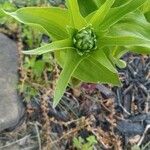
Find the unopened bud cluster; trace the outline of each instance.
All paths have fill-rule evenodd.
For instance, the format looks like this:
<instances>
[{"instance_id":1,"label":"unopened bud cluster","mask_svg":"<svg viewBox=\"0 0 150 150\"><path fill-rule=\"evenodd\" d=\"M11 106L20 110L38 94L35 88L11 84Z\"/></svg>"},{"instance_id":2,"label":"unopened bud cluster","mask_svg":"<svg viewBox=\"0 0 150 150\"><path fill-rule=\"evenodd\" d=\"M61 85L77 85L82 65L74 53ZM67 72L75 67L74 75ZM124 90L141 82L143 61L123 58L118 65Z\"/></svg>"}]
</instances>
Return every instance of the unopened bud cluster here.
<instances>
[{"instance_id":1,"label":"unopened bud cluster","mask_svg":"<svg viewBox=\"0 0 150 150\"><path fill-rule=\"evenodd\" d=\"M96 48L96 42L97 42L95 33L94 33L92 28L91 27L91 26L84 28L79 31L74 35L73 40L74 45L80 55L83 55L86 51L86 53L91 51L92 50Z\"/></svg>"}]
</instances>

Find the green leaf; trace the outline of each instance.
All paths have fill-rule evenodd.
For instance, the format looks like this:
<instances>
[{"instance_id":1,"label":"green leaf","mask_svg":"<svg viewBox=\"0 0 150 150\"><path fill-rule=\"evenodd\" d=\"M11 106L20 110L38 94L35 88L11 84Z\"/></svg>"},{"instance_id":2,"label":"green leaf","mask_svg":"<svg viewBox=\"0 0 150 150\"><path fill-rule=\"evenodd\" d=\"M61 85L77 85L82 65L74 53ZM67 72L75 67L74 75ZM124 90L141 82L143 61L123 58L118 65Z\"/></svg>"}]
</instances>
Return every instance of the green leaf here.
<instances>
[{"instance_id":1,"label":"green leaf","mask_svg":"<svg viewBox=\"0 0 150 150\"><path fill-rule=\"evenodd\" d=\"M78 2L81 14L85 17L91 13L96 10L103 4L105 0L78 0Z\"/></svg>"},{"instance_id":2,"label":"green leaf","mask_svg":"<svg viewBox=\"0 0 150 150\"><path fill-rule=\"evenodd\" d=\"M131 148L131 150L144 150L140 148L141 147L137 145L133 145Z\"/></svg>"},{"instance_id":3,"label":"green leaf","mask_svg":"<svg viewBox=\"0 0 150 150\"><path fill-rule=\"evenodd\" d=\"M147 1L145 0L130 0L129 2L124 4L125 5L122 5L119 7L112 8L108 14L105 18L103 22L100 27L101 30L105 30L111 26L113 25L120 20L127 14L134 11L135 10L143 4L145 4L143 3Z\"/></svg>"},{"instance_id":4,"label":"green leaf","mask_svg":"<svg viewBox=\"0 0 150 150\"><path fill-rule=\"evenodd\" d=\"M110 28L109 33L107 35L116 37L121 36L126 36L137 37L141 39L138 46L136 44L135 46L131 45L125 46L125 49L122 45L122 47L117 47L117 51L115 55L116 56L126 52L127 50L130 51L138 53L147 54L149 54L150 53L149 42L148 42L148 46L147 44L145 45L141 44L142 40L143 42L145 41L150 41L150 24L145 18L143 14L139 11L135 11L134 13L131 13L127 15L126 16L121 22L117 24Z\"/></svg>"},{"instance_id":5,"label":"green leaf","mask_svg":"<svg viewBox=\"0 0 150 150\"><path fill-rule=\"evenodd\" d=\"M74 74L74 78L75 76L78 80L79 79L84 82L97 83L109 83L113 85L121 85L119 78L117 73L114 73L101 64L100 62L96 60L92 57L89 56L89 57L83 60L75 71Z\"/></svg>"},{"instance_id":6,"label":"green leaf","mask_svg":"<svg viewBox=\"0 0 150 150\"><path fill-rule=\"evenodd\" d=\"M0 18L4 17L5 15L5 14L1 8L0 10Z\"/></svg>"},{"instance_id":7,"label":"green leaf","mask_svg":"<svg viewBox=\"0 0 150 150\"><path fill-rule=\"evenodd\" d=\"M72 40L70 39L66 39L64 40L56 41L51 43L35 49L27 51L23 51L24 54L33 55L39 55L49 52L57 51L61 50L74 49L74 50L76 49L72 47Z\"/></svg>"},{"instance_id":8,"label":"green leaf","mask_svg":"<svg viewBox=\"0 0 150 150\"><path fill-rule=\"evenodd\" d=\"M95 137L96 136L90 136L87 138L86 139L91 146L92 146L97 143L97 141Z\"/></svg>"},{"instance_id":9,"label":"green leaf","mask_svg":"<svg viewBox=\"0 0 150 150\"><path fill-rule=\"evenodd\" d=\"M76 52L75 50L68 50L67 53L67 57L65 59L65 65L64 63L63 69L56 84L56 90L55 88L54 98L53 107L56 107L64 93L69 82L71 78L71 77L76 69L77 67L81 62L84 58L84 57L79 56Z\"/></svg>"},{"instance_id":10,"label":"green leaf","mask_svg":"<svg viewBox=\"0 0 150 150\"><path fill-rule=\"evenodd\" d=\"M108 55L109 59L114 66L116 65L118 67L122 69L126 67L126 62L120 59L123 55L125 50L124 49L122 46L121 48L117 49L119 48L115 48L115 50L109 49L108 48L109 52L108 50ZM121 52L118 52L119 51Z\"/></svg>"},{"instance_id":11,"label":"green leaf","mask_svg":"<svg viewBox=\"0 0 150 150\"><path fill-rule=\"evenodd\" d=\"M42 74L44 70L45 64L46 63L42 60L37 60L39 61L36 61L32 69L34 75L37 75L35 76L40 77Z\"/></svg>"},{"instance_id":12,"label":"green leaf","mask_svg":"<svg viewBox=\"0 0 150 150\"><path fill-rule=\"evenodd\" d=\"M76 148L81 149L84 141L83 142L79 140L80 139L75 137L73 140L73 144L75 148L76 146Z\"/></svg>"},{"instance_id":13,"label":"green leaf","mask_svg":"<svg viewBox=\"0 0 150 150\"><path fill-rule=\"evenodd\" d=\"M120 85L120 81L117 73L115 73L111 71L104 66L99 62L92 57L88 57L83 60L77 68L72 76L84 82L95 83L109 83L113 85ZM60 52L56 52L55 55L57 59L58 63L62 66L63 69L64 63L65 61L68 56L67 57L66 51L58 51Z\"/></svg>"},{"instance_id":14,"label":"green leaf","mask_svg":"<svg viewBox=\"0 0 150 150\"><path fill-rule=\"evenodd\" d=\"M98 9L89 22L89 23L93 25L93 27L97 28L103 21L108 13L109 13L110 9L113 4L115 0L106 0L106 2Z\"/></svg>"},{"instance_id":15,"label":"green leaf","mask_svg":"<svg viewBox=\"0 0 150 150\"><path fill-rule=\"evenodd\" d=\"M92 0L78 0L79 8L81 13L83 17L85 17L94 11L98 9L98 8L95 3L94 4Z\"/></svg>"},{"instance_id":16,"label":"green leaf","mask_svg":"<svg viewBox=\"0 0 150 150\"><path fill-rule=\"evenodd\" d=\"M57 8L53 7L47 8L29 7L25 7L27 8L23 8L19 9L15 12L10 13L5 11L4 11L7 15L11 16L17 20L25 24L31 25L35 25L39 27L39 26L48 32L48 34L52 36L53 38L58 39L63 39L68 37L68 35L66 29L66 25L69 25L69 18L68 11L65 9Z\"/></svg>"},{"instance_id":17,"label":"green leaf","mask_svg":"<svg viewBox=\"0 0 150 150\"><path fill-rule=\"evenodd\" d=\"M104 52L103 53L103 49L100 49L96 51L91 54L91 57L96 60L102 65L111 71L111 72L116 73L117 73L117 71L113 66L109 60L106 56Z\"/></svg>"},{"instance_id":18,"label":"green leaf","mask_svg":"<svg viewBox=\"0 0 150 150\"><path fill-rule=\"evenodd\" d=\"M145 16L148 22L150 22L150 11L146 13L145 12Z\"/></svg>"},{"instance_id":19,"label":"green leaf","mask_svg":"<svg viewBox=\"0 0 150 150\"><path fill-rule=\"evenodd\" d=\"M95 10L99 9L100 5L101 7L103 3L104 4L105 1L106 3L106 0L78 0L79 2L80 10L84 17L86 17L86 20L90 20L92 17L97 11ZM125 4L126 3L130 1L131 0L123 0L125 1L119 0L115 0L115 1L112 7L118 7Z\"/></svg>"},{"instance_id":20,"label":"green leaf","mask_svg":"<svg viewBox=\"0 0 150 150\"><path fill-rule=\"evenodd\" d=\"M112 47L109 51L110 53L109 52L109 56L110 54L114 57L119 59L125 54L130 51L128 50L122 46L116 46L112 51Z\"/></svg>"},{"instance_id":21,"label":"green leaf","mask_svg":"<svg viewBox=\"0 0 150 150\"><path fill-rule=\"evenodd\" d=\"M94 2L92 3L96 3L95 4L98 8L107 0L90 0Z\"/></svg>"},{"instance_id":22,"label":"green leaf","mask_svg":"<svg viewBox=\"0 0 150 150\"><path fill-rule=\"evenodd\" d=\"M68 33L70 38L71 38L75 35L73 34L76 34L78 30L70 26L67 26L66 29Z\"/></svg>"},{"instance_id":23,"label":"green leaf","mask_svg":"<svg viewBox=\"0 0 150 150\"><path fill-rule=\"evenodd\" d=\"M82 16L80 13L80 12L77 0L66 0L68 9L69 11L72 25L74 28L79 29L79 30L87 25L86 21Z\"/></svg>"},{"instance_id":24,"label":"green leaf","mask_svg":"<svg viewBox=\"0 0 150 150\"><path fill-rule=\"evenodd\" d=\"M140 46L133 46L135 47L131 47L127 48L129 49L129 51L140 54L149 54L150 56L150 48L148 48Z\"/></svg>"},{"instance_id":25,"label":"green leaf","mask_svg":"<svg viewBox=\"0 0 150 150\"><path fill-rule=\"evenodd\" d=\"M141 46L150 47L150 31L149 31L145 28L143 28L143 26L137 24L129 23L121 23L117 24L111 28L110 29L106 36L99 38L99 43L98 41L99 46Z\"/></svg>"},{"instance_id":26,"label":"green leaf","mask_svg":"<svg viewBox=\"0 0 150 150\"><path fill-rule=\"evenodd\" d=\"M143 12L148 22L150 22L150 0L147 0L143 6L142 6L140 10Z\"/></svg>"},{"instance_id":27,"label":"green leaf","mask_svg":"<svg viewBox=\"0 0 150 150\"><path fill-rule=\"evenodd\" d=\"M122 69L126 67L126 62L120 59L114 58L114 61L116 62L114 62L118 67Z\"/></svg>"},{"instance_id":28,"label":"green leaf","mask_svg":"<svg viewBox=\"0 0 150 150\"><path fill-rule=\"evenodd\" d=\"M139 37L133 36L120 36L112 37L106 36L108 37L103 37L99 42L99 44L101 47L106 46L141 46L150 48L150 40L144 39Z\"/></svg>"},{"instance_id":29,"label":"green leaf","mask_svg":"<svg viewBox=\"0 0 150 150\"><path fill-rule=\"evenodd\" d=\"M145 34L146 32L148 36L148 33L150 38L150 33L149 35L150 31L150 24L146 19L144 15L144 14L139 11L135 11L134 13L131 13L127 15L122 19L121 23L129 23L135 26L137 26L135 29L134 28L133 26L132 29L133 30L135 31L136 29L136 33L137 31L140 32L138 31L139 29L141 33L141 30L139 27L144 28L142 30L145 30ZM138 27L138 29L136 28Z\"/></svg>"},{"instance_id":30,"label":"green leaf","mask_svg":"<svg viewBox=\"0 0 150 150\"><path fill-rule=\"evenodd\" d=\"M115 2L113 6L113 7L117 7L123 5L131 0L115 0Z\"/></svg>"},{"instance_id":31,"label":"green leaf","mask_svg":"<svg viewBox=\"0 0 150 150\"><path fill-rule=\"evenodd\" d=\"M139 9L144 13L146 13L150 11L150 0L147 0L144 4L145 5L141 5L143 6Z\"/></svg>"},{"instance_id":32,"label":"green leaf","mask_svg":"<svg viewBox=\"0 0 150 150\"><path fill-rule=\"evenodd\" d=\"M140 52L150 54L150 24L141 16L135 17L137 16L132 14L128 16L130 17L128 19L128 17L120 23L117 24L110 28L109 32L108 32L106 37L99 38L98 44L103 47L104 46L123 46L117 50L117 54L122 53L121 51L125 51L125 49L126 48L127 51L127 49L131 51L133 51L132 50L138 53ZM136 51L135 47L140 47ZM123 22L127 21L126 22L126 23ZM141 51L140 49L141 47ZM142 51L143 49L143 52Z\"/></svg>"}]
</instances>

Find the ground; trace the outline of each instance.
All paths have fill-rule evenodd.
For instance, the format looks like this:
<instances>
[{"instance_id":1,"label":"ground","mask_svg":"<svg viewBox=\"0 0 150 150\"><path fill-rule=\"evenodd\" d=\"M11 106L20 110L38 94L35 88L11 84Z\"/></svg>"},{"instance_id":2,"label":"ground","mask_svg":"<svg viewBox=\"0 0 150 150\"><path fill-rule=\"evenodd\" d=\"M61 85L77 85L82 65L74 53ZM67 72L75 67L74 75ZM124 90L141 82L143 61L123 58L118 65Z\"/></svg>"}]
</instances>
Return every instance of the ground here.
<instances>
[{"instance_id":1,"label":"ground","mask_svg":"<svg viewBox=\"0 0 150 150\"><path fill-rule=\"evenodd\" d=\"M26 26L18 24L12 21L11 25L7 22L1 26L0 31L18 44L18 59L19 63L18 68L19 80L18 91L24 104L25 109L24 117L21 117L20 122L13 128L5 130L0 133L0 149L16 150L31 149L35 150L39 149L70 150L77 148L77 144L80 147L79 140L84 146L89 144L88 139L89 136L92 142L93 149L100 150L108 149L109 150L123 150L127 149L138 150L144 148L144 146L149 150L150 146L149 142L150 140L150 90L150 57L145 55L137 55L129 53L122 58L127 62L127 67L124 69L118 69L121 81L122 81L122 87L113 87L109 85L83 83L78 87L74 88L68 87L59 105L54 110L52 107L52 97L56 79L57 79L61 69L55 62L53 55L49 54L38 57L24 57L21 52L24 49L30 49L39 46L41 42L44 43L50 42L50 39L45 35Z\"/></svg>"}]
</instances>

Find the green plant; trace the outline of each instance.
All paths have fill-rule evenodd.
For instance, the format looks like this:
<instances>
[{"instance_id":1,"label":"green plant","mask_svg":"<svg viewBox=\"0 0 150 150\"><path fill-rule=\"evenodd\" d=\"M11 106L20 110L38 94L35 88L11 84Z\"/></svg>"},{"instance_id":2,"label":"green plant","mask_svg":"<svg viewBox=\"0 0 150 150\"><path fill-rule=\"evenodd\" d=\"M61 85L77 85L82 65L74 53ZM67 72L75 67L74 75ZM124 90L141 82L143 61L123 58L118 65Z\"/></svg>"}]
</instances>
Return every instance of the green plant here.
<instances>
[{"instance_id":1,"label":"green plant","mask_svg":"<svg viewBox=\"0 0 150 150\"><path fill-rule=\"evenodd\" d=\"M22 33L21 37L25 46L27 47L26 50L27 48L32 49L41 45L42 37L42 33L41 33L37 30L36 30L33 28L29 28L29 26L25 25L21 25Z\"/></svg>"},{"instance_id":2,"label":"green plant","mask_svg":"<svg viewBox=\"0 0 150 150\"><path fill-rule=\"evenodd\" d=\"M150 142L148 142L148 143L140 148L140 146L136 145L132 146L131 149L132 150L149 150L150 148Z\"/></svg>"},{"instance_id":3,"label":"green plant","mask_svg":"<svg viewBox=\"0 0 150 150\"><path fill-rule=\"evenodd\" d=\"M94 145L97 144L97 139L96 141L95 136L88 136L90 137L86 138L86 142L82 137L74 138L73 141L73 147L77 148L79 150L93 150Z\"/></svg>"},{"instance_id":4,"label":"green plant","mask_svg":"<svg viewBox=\"0 0 150 150\"><path fill-rule=\"evenodd\" d=\"M11 3L8 1L0 1L0 8L3 8L4 9L8 11L8 10L11 11L15 11L16 9L15 5ZM11 24L12 20L13 19L9 19L8 21L8 15L6 18L5 13L2 13L4 12L0 9L0 25L7 24L5 23L10 22Z\"/></svg>"},{"instance_id":5,"label":"green plant","mask_svg":"<svg viewBox=\"0 0 150 150\"><path fill-rule=\"evenodd\" d=\"M51 59L51 55L46 55L46 54L41 57L43 58L37 59L35 56L30 58L31 57L25 57L24 62L22 68L23 66L23 70L25 73L25 81L20 83L18 86L18 89L21 94L22 92L24 96L26 101L30 101L30 100L38 95L38 91L41 89L38 87L35 88L33 85L36 84L44 87L46 84L50 84L45 81L44 78L44 74L45 70L47 73L48 71L51 72L52 68Z\"/></svg>"},{"instance_id":6,"label":"green plant","mask_svg":"<svg viewBox=\"0 0 150 150\"><path fill-rule=\"evenodd\" d=\"M32 50L23 52L24 54L33 55L40 55L49 52L54 52L56 58L60 66L63 68L57 83L54 95L54 99L53 106L55 107L59 102L68 84L72 77L76 78L81 81L95 83L109 83L115 85L121 85L115 66L121 67L125 67L125 62L120 59L125 53L129 51L139 53L146 54L150 54L150 23L146 19L143 13L140 8L148 1L146 0L124 0L126 1L118 0L86 0L86 6L85 4L85 0L66 0L66 4L67 8L56 8L58 7L40 8L32 7L26 8L22 8L13 13L3 11L8 15L13 17L19 21L26 24L35 26L42 29L49 35L52 37L53 42L39 48Z\"/></svg>"}]
</instances>

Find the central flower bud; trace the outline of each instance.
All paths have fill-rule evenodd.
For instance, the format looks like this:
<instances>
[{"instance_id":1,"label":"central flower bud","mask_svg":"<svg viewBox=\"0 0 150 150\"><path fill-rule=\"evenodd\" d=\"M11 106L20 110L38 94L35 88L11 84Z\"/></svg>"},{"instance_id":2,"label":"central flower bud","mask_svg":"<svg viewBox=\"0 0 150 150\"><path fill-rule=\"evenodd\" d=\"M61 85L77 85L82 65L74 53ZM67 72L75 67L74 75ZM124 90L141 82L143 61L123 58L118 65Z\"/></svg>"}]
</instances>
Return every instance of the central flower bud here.
<instances>
[{"instance_id":1,"label":"central flower bud","mask_svg":"<svg viewBox=\"0 0 150 150\"><path fill-rule=\"evenodd\" d=\"M96 45L97 39L96 41L96 36L92 28L91 27L91 26L84 28L79 31L74 35L73 40L73 42L76 49L77 47L77 51L80 55L84 55L82 54L89 52L94 49L96 49Z\"/></svg>"}]
</instances>

